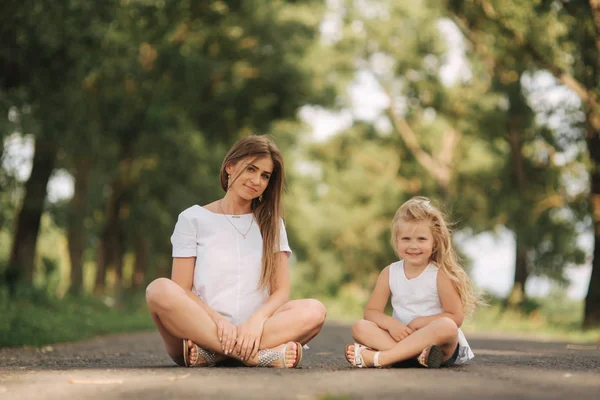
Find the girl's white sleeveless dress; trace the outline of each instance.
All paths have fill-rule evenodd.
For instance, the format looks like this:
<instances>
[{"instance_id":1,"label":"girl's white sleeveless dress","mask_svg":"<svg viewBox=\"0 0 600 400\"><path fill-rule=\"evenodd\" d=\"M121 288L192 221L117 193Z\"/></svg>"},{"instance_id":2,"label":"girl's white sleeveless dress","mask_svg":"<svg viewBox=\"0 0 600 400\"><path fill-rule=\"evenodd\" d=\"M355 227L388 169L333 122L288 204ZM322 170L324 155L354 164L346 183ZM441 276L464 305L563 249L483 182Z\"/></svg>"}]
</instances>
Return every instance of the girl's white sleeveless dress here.
<instances>
[{"instance_id":1,"label":"girl's white sleeveless dress","mask_svg":"<svg viewBox=\"0 0 600 400\"><path fill-rule=\"evenodd\" d=\"M389 270L389 285L391 293L391 301L393 309L393 317L406 325L412 321L416 317L439 314L444 312L439 297L437 287L437 279L438 267L430 263L419 276L410 280L406 278L403 261L399 261L390 265ZM473 353L461 329L458 327L458 356L455 362L456 365L464 364L474 357Z\"/></svg>"}]
</instances>

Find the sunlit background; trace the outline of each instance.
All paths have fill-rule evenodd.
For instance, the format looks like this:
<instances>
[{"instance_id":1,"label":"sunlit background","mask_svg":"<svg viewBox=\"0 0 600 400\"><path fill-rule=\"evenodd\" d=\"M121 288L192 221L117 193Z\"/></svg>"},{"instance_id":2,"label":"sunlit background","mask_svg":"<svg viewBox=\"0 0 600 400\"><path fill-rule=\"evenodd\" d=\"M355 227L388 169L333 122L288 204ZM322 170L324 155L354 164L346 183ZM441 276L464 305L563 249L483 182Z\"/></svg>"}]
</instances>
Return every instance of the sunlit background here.
<instances>
[{"instance_id":1,"label":"sunlit background","mask_svg":"<svg viewBox=\"0 0 600 400\"><path fill-rule=\"evenodd\" d=\"M0 51L1 162L0 179L0 346L49 343L109 332L152 328L143 300L144 288L153 278L170 275L170 235L179 212L194 204L204 205L222 196L217 174L226 149L242 135L271 134L284 153L287 168L286 225L292 248L293 297L319 297L328 307L330 319L358 319L379 271L395 259L388 231L395 211L404 200L416 195L430 196L454 223L454 242L471 277L488 302L464 326L470 330L532 332L584 340L599 338L597 329L582 331L600 323L600 298L599 261L593 258L600 217L600 170L599 48L600 26L594 25L592 2L554 1L541 2L344 0L266 1L108 1L97 4L75 1L64 4L2 4L1 31L6 43Z\"/></svg>"}]
</instances>

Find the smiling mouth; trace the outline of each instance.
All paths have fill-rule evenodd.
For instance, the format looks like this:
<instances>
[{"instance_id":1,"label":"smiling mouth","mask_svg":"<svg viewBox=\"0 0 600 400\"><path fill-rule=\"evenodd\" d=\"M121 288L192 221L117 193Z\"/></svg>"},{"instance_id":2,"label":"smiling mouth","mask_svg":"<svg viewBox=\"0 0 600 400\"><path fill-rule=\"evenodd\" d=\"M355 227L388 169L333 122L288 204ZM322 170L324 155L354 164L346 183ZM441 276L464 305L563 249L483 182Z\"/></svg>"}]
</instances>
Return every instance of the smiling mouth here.
<instances>
[{"instance_id":1,"label":"smiling mouth","mask_svg":"<svg viewBox=\"0 0 600 400\"><path fill-rule=\"evenodd\" d=\"M256 193L259 192L255 189L246 185L245 186L251 191Z\"/></svg>"}]
</instances>

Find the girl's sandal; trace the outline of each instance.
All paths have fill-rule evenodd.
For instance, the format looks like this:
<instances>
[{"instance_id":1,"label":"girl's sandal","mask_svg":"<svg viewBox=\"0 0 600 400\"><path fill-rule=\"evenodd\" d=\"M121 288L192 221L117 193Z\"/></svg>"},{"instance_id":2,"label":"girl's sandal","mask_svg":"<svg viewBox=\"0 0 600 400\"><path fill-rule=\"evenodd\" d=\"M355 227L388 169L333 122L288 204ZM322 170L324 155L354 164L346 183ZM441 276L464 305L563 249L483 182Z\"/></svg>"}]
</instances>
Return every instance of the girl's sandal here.
<instances>
[{"instance_id":1,"label":"girl's sandal","mask_svg":"<svg viewBox=\"0 0 600 400\"><path fill-rule=\"evenodd\" d=\"M432 344L423 350L418 357L418 362L423 366L427 368L439 368L443 362L444 354L440 347L434 344Z\"/></svg>"},{"instance_id":2,"label":"girl's sandal","mask_svg":"<svg viewBox=\"0 0 600 400\"><path fill-rule=\"evenodd\" d=\"M187 367L211 367L216 365L216 353L214 352L203 349L193 342L194 347L195 345L197 355L194 363L190 362L189 357L189 351L188 340L184 338L183 343L183 347L184 365Z\"/></svg>"},{"instance_id":3,"label":"girl's sandal","mask_svg":"<svg viewBox=\"0 0 600 400\"><path fill-rule=\"evenodd\" d=\"M279 350L264 349L258 351L258 362L257 367L271 367L273 362L281 359L283 364L282 368L294 368L298 366L302 359L303 351L302 345L298 342L289 342ZM288 347L291 343L295 343L297 346L297 357L295 362L289 367L285 366L285 359L286 351Z\"/></svg>"},{"instance_id":4,"label":"girl's sandal","mask_svg":"<svg viewBox=\"0 0 600 400\"><path fill-rule=\"evenodd\" d=\"M359 343L354 342L354 363L349 360L347 355L349 346L353 345L351 344L346 345L346 350L345 355L346 359L349 363L355 367L362 368L367 368L371 367L366 364L362 355L362 350L368 350L373 351L373 349ZM379 362L380 351L376 351L374 355L374 363L373 367L382 368Z\"/></svg>"}]
</instances>

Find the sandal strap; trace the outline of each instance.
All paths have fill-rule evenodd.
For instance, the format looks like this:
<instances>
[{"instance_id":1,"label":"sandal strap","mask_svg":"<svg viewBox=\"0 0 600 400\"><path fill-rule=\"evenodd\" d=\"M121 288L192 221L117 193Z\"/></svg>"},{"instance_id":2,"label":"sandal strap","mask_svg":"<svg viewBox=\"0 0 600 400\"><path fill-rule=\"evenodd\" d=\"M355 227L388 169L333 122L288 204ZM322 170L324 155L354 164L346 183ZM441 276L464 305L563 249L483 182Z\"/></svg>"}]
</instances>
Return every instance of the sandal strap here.
<instances>
[{"instance_id":1,"label":"sandal strap","mask_svg":"<svg viewBox=\"0 0 600 400\"><path fill-rule=\"evenodd\" d=\"M257 367L268 367L272 366L272 363L278 360L282 360L283 362L282 368L295 368L301 362L302 358L302 344L298 342L288 342L279 350L275 350L269 349L259 350L258 355L258 360ZM296 359L294 363L290 366L286 366L285 361L286 352L288 348L288 346L293 343L295 343L297 347L296 352Z\"/></svg>"},{"instance_id":2,"label":"sandal strap","mask_svg":"<svg viewBox=\"0 0 600 400\"><path fill-rule=\"evenodd\" d=\"M355 356L354 358L355 362L355 366L359 368L363 368L367 367L367 366L362 356L362 352L364 349L368 349L368 347L355 342L354 344Z\"/></svg>"},{"instance_id":3,"label":"sandal strap","mask_svg":"<svg viewBox=\"0 0 600 400\"><path fill-rule=\"evenodd\" d=\"M376 351L374 355L374 367L378 368L382 368L381 364L379 363L379 359L380 351Z\"/></svg>"},{"instance_id":4,"label":"sandal strap","mask_svg":"<svg viewBox=\"0 0 600 400\"><path fill-rule=\"evenodd\" d=\"M268 349L259 350L258 355L258 362L257 367L268 367L274 362L285 357L285 352L287 348L287 345L280 350L276 350Z\"/></svg>"},{"instance_id":5,"label":"sandal strap","mask_svg":"<svg viewBox=\"0 0 600 400\"><path fill-rule=\"evenodd\" d=\"M196 345L196 348L198 357L202 357L205 362L202 364L207 367L214 366L216 365L216 353L212 351L206 350Z\"/></svg>"}]
</instances>

